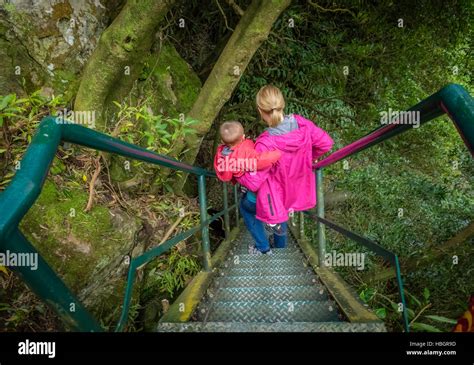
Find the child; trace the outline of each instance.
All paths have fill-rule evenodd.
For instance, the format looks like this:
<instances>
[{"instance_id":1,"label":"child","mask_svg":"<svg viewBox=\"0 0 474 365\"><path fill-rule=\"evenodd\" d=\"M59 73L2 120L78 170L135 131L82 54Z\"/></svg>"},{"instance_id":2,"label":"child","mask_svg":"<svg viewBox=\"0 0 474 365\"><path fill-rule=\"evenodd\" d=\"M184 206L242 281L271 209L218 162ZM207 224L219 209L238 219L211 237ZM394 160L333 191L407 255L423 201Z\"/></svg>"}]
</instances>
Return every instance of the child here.
<instances>
[{"instance_id":1,"label":"child","mask_svg":"<svg viewBox=\"0 0 474 365\"><path fill-rule=\"evenodd\" d=\"M220 128L220 135L223 143L218 147L214 162L214 167L218 178L222 181L236 183L243 176L247 173L253 175L259 170L267 169L277 162L281 155L281 152L276 150L259 153L255 152L253 140L245 139L244 130L240 122L234 121L223 122ZM267 253L271 253L265 235L263 233L258 236L254 237L257 243L257 247L252 245L249 249L249 252L254 254ZM255 207L257 199L255 193L249 190L245 195L246 199L251 202L251 206ZM244 220L250 232L254 231L253 227L256 223L251 223L244 215ZM256 212L253 212L254 217Z\"/></svg>"},{"instance_id":2,"label":"child","mask_svg":"<svg viewBox=\"0 0 474 365\"><path fill-rule=\"evenodd\" d=\"M254 148L254 144L252 140L245 138L243 126L237 121L227 121L222 124L220 128L220 135L223 143L218 147L214 162L214 167L218 178L222 181L227 182L229 181L236 182L235 178L239 178L248 172L254 173L258 170L262 170L272 166L281 157L281 152L277 151L268 151L261 153L257 153Z\"/></svg>"}]
</instances>

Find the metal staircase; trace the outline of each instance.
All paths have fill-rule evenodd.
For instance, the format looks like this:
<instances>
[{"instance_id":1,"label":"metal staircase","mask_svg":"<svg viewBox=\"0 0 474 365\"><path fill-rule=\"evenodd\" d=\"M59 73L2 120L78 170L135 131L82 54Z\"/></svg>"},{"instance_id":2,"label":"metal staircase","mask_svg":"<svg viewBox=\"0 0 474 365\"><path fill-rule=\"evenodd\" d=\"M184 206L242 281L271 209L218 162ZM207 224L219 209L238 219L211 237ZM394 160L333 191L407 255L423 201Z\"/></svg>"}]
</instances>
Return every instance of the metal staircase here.
<instances>
[{"instance_id":1,"label":"metal staircase","mask_svg":"<svg viewBox=\"0 0 474 365\"><path fill-rule=\"evenodd\" d=\"M401 309L405 331L410 331L403 291L403 284L398 256L381 246L324 218L323 168L409 130L411 126L394 120L324 158L315 165L317 181L317 215L310 216L317 221L317 254L311 244L305 240L302 227L304 220L301 214L299 237L293 231L286 249L275 249L272 256L252 256L247 253L247 246L252 240L245 229L239 229L237 187L233 187L234 202L231 206L228 201L229 186L223 182L223 210L209 217L207 213L206 179L216 178L215 173L148 150L107 135L55 117L49 116L44 118L21 161L21 165L8 187L0 195L0 253L35 254L39 258L36 272L25 266L12 268L35 293L58 313L67 328L79 331L103 331L101 325L47 263L35 247L21 232L20 222L39 196L50 167L60 143L68 142L197 176L200 213L200 224L174 236L138 256L130 257L121 315L115 331L122 331L126 328L137 270L179 243L200 232L203 267L163 317L156 328L160 331L385 331L383 323L360 302L355 292L333 271L325 266L325 227L333 229L384 258L395 269L400 298L398 305ZM452 119L471 154L474 149L474 100L461 85L450 84L407 110L419 113L421 125L446 113ZM209 225L220 217L224 218L226 239L212 255L210 250ZM235 209L236 227L231 232L230 215Z\"/></svg>"},{"instance_id":2,"label":"metal staircase","mask_svg":"<svg viewBox=\"0 0 474 365\"><path fill-rule=\"evenodd\" d=\"M159 332L177 331L222 332L335 332L382 332L386 330L382 322L376 321L364 323L351 323L347 321L338 306L316 274L293 238L289 234L288 247L281 249L273 249L272 255L252 255L247 253L248 245L254 241L245 228L235 240L227 258L215 272L215 277L192 317L194 321L182 323L160 322L157 328Z\"/></svg>"}]
</instances>

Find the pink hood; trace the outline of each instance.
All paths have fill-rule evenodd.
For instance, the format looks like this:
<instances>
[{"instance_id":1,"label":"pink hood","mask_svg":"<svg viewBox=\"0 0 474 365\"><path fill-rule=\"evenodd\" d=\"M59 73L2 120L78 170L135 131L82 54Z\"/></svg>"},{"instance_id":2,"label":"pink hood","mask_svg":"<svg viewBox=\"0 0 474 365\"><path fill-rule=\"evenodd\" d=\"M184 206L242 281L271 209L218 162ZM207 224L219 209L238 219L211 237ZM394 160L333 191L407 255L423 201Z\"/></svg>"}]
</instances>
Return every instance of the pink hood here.
<instances>
[{"instance_id":1,"label":"pink hood","mask_svg":"<svg viewBox=\"0 0 474 365\"><path fill-rule=\"evenodd\" d=\"M287 221L289 212L305 210L315 207L316 201L315 175L312 169L312 162L321 156L332 148L333 141L327 133L312 122L299 115L294 115L299 128L283 135L270 135L267 130L257 138L255 145L255 151L260 152L278 149L283 154L275 166L258 172L252 175L248 173L236 179L240 184L257 193L257 219L267 223L281 223Z\"/></svg>"}]
</instances>

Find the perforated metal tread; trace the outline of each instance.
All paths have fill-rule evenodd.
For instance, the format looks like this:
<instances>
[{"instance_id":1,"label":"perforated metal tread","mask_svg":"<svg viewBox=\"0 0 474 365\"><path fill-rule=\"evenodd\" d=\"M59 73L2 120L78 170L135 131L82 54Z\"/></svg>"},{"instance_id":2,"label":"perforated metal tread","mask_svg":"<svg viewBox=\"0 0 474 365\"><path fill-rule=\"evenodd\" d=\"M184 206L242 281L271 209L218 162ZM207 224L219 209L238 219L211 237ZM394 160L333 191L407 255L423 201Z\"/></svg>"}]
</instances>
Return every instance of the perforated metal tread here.
<instances>
[{"instance_id":1,"label":"perforated metal tread","mask_svg":"<svg viewBox=\"0 0 474 365\"><path fill-rule=\"evenodd\" d=\"M261 255L247 254L249 253L234 254L230 255L228 260L235 260L237 255L240 261L257 261L262 262L271 261L275 259L301 259L302 255L299 251L295 251L291 252L284 250L274 250L272 254L270 255L265 254Z\"/></svg>"},{"instance_id":2,"label":"perforated metal tread","mask_svg":"<svg viewBox=\"0 0 474 365\"><path fill-rule=\"evenodd\" d=\"M279 267L281 266L273 267L261 267L243 268L236 265L227 271L221 271L220 276L226 276L224 277L233 276L254 276L258 277L262 276L281 275L288 275L307 274L311 274L311 269L302 265L298 265L287 267Z\"/></svg>"},{"instance_id":3,"label":"perforated metal tread","mask_svg":"<svg viewBox=\"0 0 474 365\"><path fill-rule=\"evenodd\" d=\"M278 300L282 301L286 300L291 301L318 300L328 300L328 296L325 290L321 286L319 289L312 286L278 286L269 288L265 287L228 288L221 288L210 292L209 297L210 300L219 301L244 301L267 300L272 301Z\"/></svg>"},{"instance_id":4,"label":"perforated metal tread","mask_svg":"<svg viewBox=\"0 0 474 365\"><path fill-rule=\"evenodd\" d=\"M255 323L233 322L189 322L185 323L158 323L157 332L387 332L384 324L379 322L373 323L326 322L297 322Z\"/></svg>"},{"instance_id":5,"label":"perforated metal tread","mask_svg":"<svg viewBox=\"0 0 474 365\"><path fill-rule=\"evenodd\" d=\"M184 323L160 323L157 331L244 332L385 332L386 330L382 322L368 323L349 323L344 321L337 306L321 283L297 244L292 241L289 234L288 247L284 249L272 249L273 255L248 255L248 242L253 242L250 234L245 230L236 241L227 258L216 271L216 275L192 316L192 322Z\"/></svg>"},{"instance_id":6,"label":"perforated metal tread","mask_svg":"<svg viewBox=\"0 0 474 365\"><path fill-rule=\"evenodd\" d=\"M307 274L299 274L297 275L283 275L261 276L255 276L251 275L247 276L227 276L221 277L215 280L215 285L218 287L264 287L287 286L317 285L318 281L315 275Z\"/></svg>"},{"instance_id":7,"label":"perforated metal tread","mask_svg":"<svg viewBox=\"0 0 474 365\"><path fill-rule=\"evenodd\" d=\"M280 322L317 322L338 321L339 319L334 303L329 301L242 301L238 302L214 302L210 307L208 314L204 308L198 315L201 321L245 322L263 322L267 323Z\"/></svg>"},{"instance_id":8,"label":"perforated metal tread","mask_svg":"<svg viewBox=\"0 0 474 365\"><path fill-rule=\"evenodd\" d=\"M290 246L292 247L282 248L272 248L272 253L283 252L289 253L298 252L299 248L295 246ZM236 247L231 250L231 254L244 254L248 253L249 247L246 245L243 245Z\"/></svg>"},{"instance_id":9,"label":"perforated metal tread","mask_svg":"<svg viewBox=\"0 0 474 365\"><path fill-rule=\"evenodd\" d=\"M234 259L228 260L224 263L223 268L238 267L244 268L245 267L256 267L260 268L271 267L280 267L303 266L306 264L306 260L302 257L296 257L283 259L277 258L272 259L274 260L249 260L245 261L241 260L239 255L239 259L235 260Z\"/></svg>"}]
</instances>

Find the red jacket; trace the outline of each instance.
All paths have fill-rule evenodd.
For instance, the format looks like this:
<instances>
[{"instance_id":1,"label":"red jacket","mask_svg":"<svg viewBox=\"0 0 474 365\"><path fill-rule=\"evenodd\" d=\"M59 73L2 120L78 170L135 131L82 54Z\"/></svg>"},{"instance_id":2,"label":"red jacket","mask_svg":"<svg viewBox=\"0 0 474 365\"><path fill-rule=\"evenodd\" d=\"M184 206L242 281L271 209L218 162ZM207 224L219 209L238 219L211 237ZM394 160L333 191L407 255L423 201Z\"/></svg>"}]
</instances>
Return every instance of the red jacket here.
<instances>
[{"instance_id":1,"label":"red jacket","mask_svg":"<svg viewBox=\"0 0 474 365\"><path fill-rule=\"evenodd\" d=\"M219 145L214 160L214 167L217 176L220 180L225 182L230 181L235 177L241 177L247 172L254 173L258 170L265 169L272 166L281 156L281 152L277 150L261 152L259 153L255 151L254 142L249 139L244 139L242 142L235 146L225 149L226 145Z\"/></svg>"}]
</instances>

